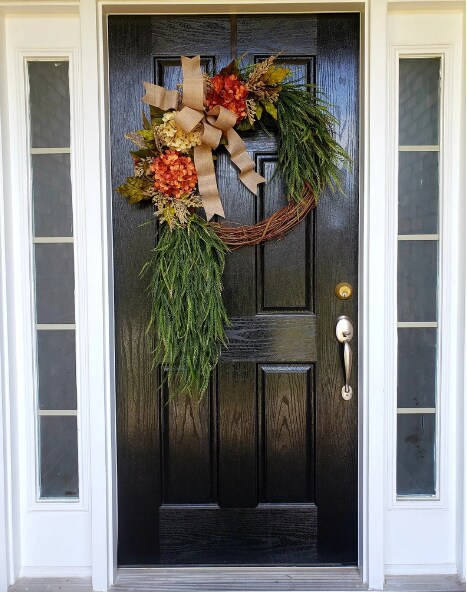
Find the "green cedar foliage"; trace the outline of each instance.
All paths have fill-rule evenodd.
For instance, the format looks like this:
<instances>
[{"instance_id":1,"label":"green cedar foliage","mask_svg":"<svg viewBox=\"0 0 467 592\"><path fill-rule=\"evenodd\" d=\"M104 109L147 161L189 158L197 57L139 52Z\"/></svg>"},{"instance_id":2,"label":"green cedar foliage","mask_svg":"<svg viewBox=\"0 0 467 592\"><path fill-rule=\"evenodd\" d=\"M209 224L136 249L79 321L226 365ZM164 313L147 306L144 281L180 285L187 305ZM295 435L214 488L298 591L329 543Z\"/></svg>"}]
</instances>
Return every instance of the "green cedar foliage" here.
<instances>
[{"instance_id":1,"label":"green cedar foliage","mask_svg":"<svg viewBox=\"0 0 467 592\"><path fill-rule=\"evenodd\" d=\"M222 345L226 343L225 327L230 324L222 297L222 276L227 248L207 223L197 215L191 215L186 228L176 227L171 231L166 224L162 225L152 258L145 266L142 273L149 273L152 313L149 329L156 333L156 344L154 352L154 362L162 365L171 397L185 394L200 401L208 387L211 371L216 366Z\"/></svg>"},{"instance_id":2,"label":"green cedar foliage","mask_svg":"<svg viewBox=\"0 0 467 592\"><path fill-rule=\"evenodd\" d=\"M333 127L339 123L328 110L328 105L316 94L310 98L309 87L298 87L293 83L287 83L282 86L277 104L277 123L279 130L278 169L284 176L290 198L297 202L301 201L304 183L308 183L314 192L316 201L325 186L340 189L341 167L350 163L350 158L346 152L336 141L333 136Z\"/></svg>"}]
</instances>

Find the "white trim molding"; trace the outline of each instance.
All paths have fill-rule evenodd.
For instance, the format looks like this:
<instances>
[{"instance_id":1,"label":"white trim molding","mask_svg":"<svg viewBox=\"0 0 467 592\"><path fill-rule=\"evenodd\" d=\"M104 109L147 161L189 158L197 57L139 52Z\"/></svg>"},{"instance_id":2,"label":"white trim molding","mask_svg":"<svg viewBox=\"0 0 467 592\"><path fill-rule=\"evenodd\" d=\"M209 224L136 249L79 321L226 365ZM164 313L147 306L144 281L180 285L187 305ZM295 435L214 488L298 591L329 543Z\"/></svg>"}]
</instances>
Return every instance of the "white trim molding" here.
<instances>
[{"instance_id":1,"label":"white trim molding","mask_svg":"<svg viewBox=\"0 0 467 592\"><path fill-rule=\"evenodd\" d=\"M15 197L7 200L9 209L7 215L9 234L6 241L9 252L8 262L12 269L7 278L8 297L13 303L10 314L11 331L9 348L11 380L8 395L12 420L11 442L17 443L17 452L10 457L18 473L18 488L14 499L18 507L18 520L14 526L14 535L17 542L13 551L16 563L10 582L19 576L20 567L72 566L79 567L89 565L88 534L90 521L89 504L89 417L87 385L88 335L93 334L87 323L86 299L87 291L87 273L83 252L86 241L86 231L82 222L85 205L82 190L82 161L83 143L81 138L82 116L80 93L81 85L79 37L79 20L77 15L55 16L37 22L37 17L25 15L6 19L5 33L6 43L7 84L1 86L9 91L5 101L10 128L15 130L8 144L11 161L6 161L10 176L6 195ZM67 500L58 499L38 500L37 491L35 421L36 411L33 394L35 390L35 323L31 257L32 241L30 177L28 169L29 156L26 63L28 59L37 60L68 60L69 66L71 129L71 173L75 237L74 246L76 337L78 406L78 439L80 498Z\"/></svg>"},{"instance_id":2,"label":"white trim molding","mask_svg":"<svg viewBox=\"0 0 467 592\"><path fill-rule=\"evenodd\" d=\"M105 51L102 7L93 0L81 0L80 7L81 45L82 61L88 66L82 85L82 98L83 106L88 115L84 123L83 134L87 148L84 163L85 194L93 197L93 207L88 209L86 221L87 225L87 251L89 294L89 322L92 327L95 338L90 346L90 368L88 388L90 396L91 437L90 441L91 457L91 544L93 589L97 592L105 592L115 581L117 565L117 495L114 366L113 309L113 269L110 196L111 192L107 119L105 101L107 85L104 75Z\"/></svg>"},{"instance_id":3,"label":"white trim molding","mask_svg":"<svg viewBox=\"0 0 467 592\"><path fill-rule=\"evenodd\" d=\"M21 578L29 578L33 579L44 578L90 578L92 571L90 566L77 567L75 566L64 566L56 567L52 566L48 567L34 566L26 566L21 568L20 575Z\"/></svg>"},{"instance_id":4,"label":"white trim molding","mask_svg":"<svg viewBox=\"0 0 467 592\"><path fill-rule=\"evenodd\" d=\"M445 564L435 564L437 565L429 564L387 564L385 567L385 574L388 576L413 576L428 575L426 576L435 575L457 575L457 567L456 563L447 563Z\"/></svg>"},{"instance_id":5,"label":"white trim molding","mask_svg":"<svg viewBox=\"0 0 467 592\"><path fill-rule=\"evenodd\" d=\"M362 270L361 311L364 354L361 367L364 383L362 403L363 408L362 435L363 456L367 463L363 470L362 499L365 511L363 518L363 580L368 583L370 589L381 590L384 585L384 504L385 478L382 460L385 454L385 437L384 413L385 379L387 354L384 339L378 338L375 328L384 324L387 293L381 290L385 280L386 238L383 230L386 226L387 213L386 198L386 154L387 54L387 0L372 0L368 5L369 14L365 34L365 122L369 122L364 131L364 152L363 167L365 172L363 188L363 263Z\"/></svg>"},{"instance_id":6,"label":"white trim molding","mask_svg":"<svg viewBox=\"0 0 467 592\"><path fill-rule=\"evenodd\" d=\"M10 358L13 347L11 320L11 295L8 288L11 282L11 234L8 222L9 214L8 201L10 182L10 144L8 120L8 104L6 60L0 58L0 194L4 196L0 201L0 372L0 592L6 591L9 585L13 584L19 573L19 506L15 501L18 485L14 469L16 454L12 425L13 411L10 397L12 386L12 367L14 363ZM5 18L0 12L0 55L5 55L6 51Z\"/></svg>"},{"instance_id":7,"label":"white trim molding","mask_svg":"<svg viewBox=\"0 0 467 592\"><path fill-rule=\"evenodd\" d=\"M385 572L390 575L440 573L461 573L462 567L456 552L456 525L462 515L463 499L458 494L458 481L462 478L458 460L462 453L463 428L456 419L462 404L463 393L457 369L463 367L459 318L464 318L462 254L460 250L462 229L459 224L463 209L463 199L460 184L459 152L464 141L458 123L461 119L462 13L455 10L447 13L399 11L390 12L388 23L390 49L389 53L388 170L388 236L386 285L391 293L387 309L388 361L386 377L387 389L386 405L387 469L385 536L387 543ZM440 57L441 64L440 145L429 148L440 152L439 306L438 323L397 323L397 248L400 238L397 234L398 137L398 104L399 100L398 67L399 59L404 57ZM397 327L439 326L436 447L437 481L435 496L398 497L396 491L397 343ZM433 235L419 240L436 240Z\"/></svg>"}]
</instances>

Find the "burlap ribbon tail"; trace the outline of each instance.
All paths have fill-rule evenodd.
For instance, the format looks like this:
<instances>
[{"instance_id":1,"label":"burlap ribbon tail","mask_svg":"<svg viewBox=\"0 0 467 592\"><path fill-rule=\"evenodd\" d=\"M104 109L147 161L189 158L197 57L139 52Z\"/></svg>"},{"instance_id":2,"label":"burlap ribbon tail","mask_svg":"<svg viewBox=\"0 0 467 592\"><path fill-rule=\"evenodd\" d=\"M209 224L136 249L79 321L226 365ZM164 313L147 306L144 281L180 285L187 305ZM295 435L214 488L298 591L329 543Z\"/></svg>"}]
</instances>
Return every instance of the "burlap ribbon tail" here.
<instances>
[{"instance_id":1,"label":"burlap ribbon tail","mask_svg":"<svg viewBox=\"0 0 467 592\"><path fill-rule=\"evenodd\" d=\"M160 86L145 82L146 95L141 99L146 103L165 111L173 108L178 111L175 118L175 124L188 133L194 129L197 125L202 124L201 145L194 147L194 162L198 177L198 187L208 221L216 214L224 217L224 211L218 190L212 153L213 149L217 148L223 135L228 139L226 147L234 164L238 167L240 180L252 193L257 194L257 187L259 183L266 182L264 178L256 172L254 163L247 153L245 144L233 127L236 123L237 117L233 112L221 106L217 106L206 112L205 103L205 82L201 69L199 54L193 58L182 57L183 85L183 106L179 111L179 95L177 90L167 90Z\"/></svg>"}]
</instances>

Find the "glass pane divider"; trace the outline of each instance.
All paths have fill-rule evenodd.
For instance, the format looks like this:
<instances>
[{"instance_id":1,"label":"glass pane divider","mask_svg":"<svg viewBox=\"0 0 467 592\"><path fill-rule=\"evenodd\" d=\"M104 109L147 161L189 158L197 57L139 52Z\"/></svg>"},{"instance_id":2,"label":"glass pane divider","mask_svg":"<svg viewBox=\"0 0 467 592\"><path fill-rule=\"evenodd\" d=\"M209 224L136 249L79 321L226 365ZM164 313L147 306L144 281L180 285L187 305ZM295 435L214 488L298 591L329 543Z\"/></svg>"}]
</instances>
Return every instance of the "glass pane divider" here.
<instances>
[{"instance_id":1,"label":"glass pane divider","mask_svg":"<svg viewBox=\"0 0 467 592\"><path fill-rule=\"evenodd\" d=\"M398 150L401 152L440 152L440 145L399 145Z\"/></svg>"},{"instance_id":2,"label":"glass pane divider","mask_svg":"<svg viewBox=\"0 0 467 592\"><path fill-rule=\"evenodd\" d=\"M419 407L411 408L399 408L398 406L397 410L397 414L435 414L436 412L436 408L432 407L424 408Z\"/></svg>"},{"instance_id":3,"label":"glass pane divider","mask_svg":"<svg viewBox=\"0 0 467 592\"><path fill-rule=\"evenodd\" d=\"M36 330L40 331L44 331L67 330L75 330L77 325L73 324L36 324Z\"/></svg>"},{"instance_id":4,"label":"glass pane divider","mask_svg":"<svg viewBox=\"0 0 467 592\"><path fill-rule=\"evenodd\" d=\"M43 410L41 409L37 411L38 416L77 416L79 411L75 410Z\"/></svg>"},{"instance_id":5,"label":"glass pane divider","mask_svg":"<svg viewBox=\"0 0 467 592\"><path fill-rule=\"evenodd\" d=\"M439 327L437 322L416 322L406 321L404 322L397 322L397 327L400 328L435 328Z\"/></svg>"},{"instance_id":6,"label":"glass pane divider","mask_svg":"<svg viewBox=\"0 0 467 592\"><path fill-rule=\"evenodd\" d=\"M30 151L31 155L57 154L70 154L71 152L71 148L69 147L45 147L43 148L39 147L37 148L31 148Z\"/></svg>"},{"instance_id":7,"label":"glass pane divider","mask_svg":"<svg viewBox=\"0 0 467 592\"><path fill-rule=\"evenodd\" d=\"M36 244L60 244L73 243L74 241L73 237L34 237L33 239L33 243Z\"/></svg>"},{"instance_id":8,"label":"glass pane divider","mask_svg":"<svg viewBox=\"0 0 467 592\"><path fill-rule=\"evenodd\" d=\"M409 240L418 241L435 241L439 240L439 234L401 234L397 237L399 241L411 241Z\"/></svg>"},{"instance_id":9,"label":"glass pane divider","mask_svg":"<svg viewBox=\"0 0 467 592\"><path fill-rule=\"evenodd\" d=\"M415 502L418 504L423 501L428 501L431 503L434 501L439 501L439 498L437 494L403 494L399 495L396 495L396 502L403 502L407 503ZM430 506L425 506L431 508L431 504ZM418 506L419 508L424 506ZM401 505L400 507L405 507Z\"/></svg>"},{"instance_id":10,"label":"glass pane divider","mask_svg":"<svg viewBox=\"0 0 467 592\"><path fill-rule=\"evenodd\" d=\"M59 506L53 509L57 509L62 510L71 504L80 504L80 498L78 494L77 496L57 497L50 497L38 498L35 503L36 503L36 509L42 510L46 508L48 510L52 508L56 505Z\"/></svg>"}]
</instances>

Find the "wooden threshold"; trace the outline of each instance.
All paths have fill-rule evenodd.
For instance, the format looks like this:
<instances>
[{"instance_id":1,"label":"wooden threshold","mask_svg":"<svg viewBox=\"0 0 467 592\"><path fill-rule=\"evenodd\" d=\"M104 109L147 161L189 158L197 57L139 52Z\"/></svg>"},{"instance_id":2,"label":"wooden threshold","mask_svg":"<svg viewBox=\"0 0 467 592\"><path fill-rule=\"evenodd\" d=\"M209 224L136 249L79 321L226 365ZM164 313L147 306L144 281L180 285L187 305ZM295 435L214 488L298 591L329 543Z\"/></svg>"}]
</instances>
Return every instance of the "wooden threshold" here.
<instances>
[{"instance_id":1,"label":"wooden threshold","mask_svg":"<svg viewBox=\"0 0 467 592\"><path fill-rule=\"evenodd\" d=\"M189 567L187 568L163 568L155 570L137 570L125 569L119 570L115 591L124 592L128 590L158 592L187 592L197 590L204 592L241 592L330 591L358 591L368 589L362 583L360 574L357 568L271 567Z\"/></svg>"},{"instance_id":2,"label":"wooden threshold","mask_svg":"<svg viewBox=\"0 0 467 592\"><path fill-rule=\"evenodd\" d=\"M367 590L366 586L362 584L359 571L352 568L277 568L234 567L196 568L119 569L116 584L111 588L111 592L287 592L352 592L358 590ZM464 592L466 589L456 576L446 575L432 576L391 576L386 579L385 592ZM22 578L8 592L92 592L91 578Z\"/></svg>"}]
</instances>

